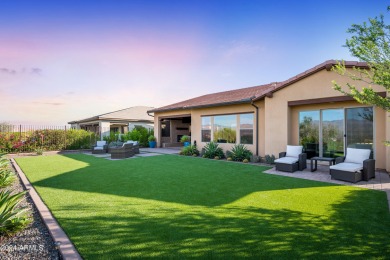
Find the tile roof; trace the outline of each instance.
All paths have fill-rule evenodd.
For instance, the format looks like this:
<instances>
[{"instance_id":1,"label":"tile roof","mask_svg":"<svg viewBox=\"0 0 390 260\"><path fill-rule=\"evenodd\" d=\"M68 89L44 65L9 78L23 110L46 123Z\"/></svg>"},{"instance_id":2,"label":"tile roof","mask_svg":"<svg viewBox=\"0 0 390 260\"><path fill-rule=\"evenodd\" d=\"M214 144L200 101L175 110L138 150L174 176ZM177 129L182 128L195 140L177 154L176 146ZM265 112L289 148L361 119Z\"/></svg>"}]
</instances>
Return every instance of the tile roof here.
<instances>
[{"instance_id":1,"label":"tile roof","mask_svg":"<svg viewBox=\"0 0 390 260\"><path fill-rule=\"evenodd\" d=\"M252 99L262 95L268 92L274 86L271 84L264 85L251 87L233 90L209 94L190 99L155 109L148 111L149 112L166 111L173 110L188 109L206 107L232 104L249 103Z\"/></svg>"},{"instance_id":2,"label":"tile roof","mask_svg":"<svg viewBox=\"0 0 390 260\"><path fill-rule=\"evenodd\" d=\"M329 70L339 62L335 60L328 60L283 82L275 82L268 84L245 88L209 94L190 99L176 103L154 109L148 111L149 113L158 112L191 109L205 107L219 106L232 104L249 103L263 98L306 77L307 77L321 70L325 69ZM345 67L353 67L368 68L367 63L363 62L349 61L345 61Z\"/></svg>"}]
</instances>

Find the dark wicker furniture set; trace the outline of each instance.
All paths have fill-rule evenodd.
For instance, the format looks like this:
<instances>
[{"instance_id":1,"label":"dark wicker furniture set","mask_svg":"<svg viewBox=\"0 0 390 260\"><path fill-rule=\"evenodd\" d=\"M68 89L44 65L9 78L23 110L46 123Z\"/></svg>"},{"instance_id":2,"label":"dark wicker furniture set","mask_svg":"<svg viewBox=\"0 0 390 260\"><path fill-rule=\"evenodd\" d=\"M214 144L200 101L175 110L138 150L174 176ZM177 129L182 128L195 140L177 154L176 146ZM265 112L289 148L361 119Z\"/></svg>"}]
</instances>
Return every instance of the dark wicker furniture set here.
<instances>
[{"instance_id":1,"label":"dark wicker furniture set","mask_svg":"<svg viewBox=\"0 0 390 260\"><path fill-rule=\"evenodd\" d=\"M139 149L139 145L138 142L129 141L124 143L122 142L113 142L108 145L104 144L107 142L103 141L98 141L96 145L92 147L92 153L95 154L99 154L110 153L111 155L111 159L122 159L129 158L135 155L140 153ZM102 147L104 148L99 148Z\"/></svg>"},{"instance_id":2,"label":"dark wicker furniture set","mask_svg":"<svg viewBox=\"0 0 390 260\"><path fill-rule=\"evenodd\" d=\"M368 181L372 178L375 178L375 160L370 158L372 154L370 149L347 148L347 152L345 157L330 158L324 157L315 157L311 158L311 172L317 170L317 161L329 161L330 174L333 180L334 179L356 183L361 180ZM277 171L291 172L304 170L307 166L307 157L306 153L300 153L302 150L302 146L287 146L287 152L283 152L279 153L279 159L275 160L275 167ZM313 162L315 162L315 167L313 167Z\"/></svg>"}]
</instances>

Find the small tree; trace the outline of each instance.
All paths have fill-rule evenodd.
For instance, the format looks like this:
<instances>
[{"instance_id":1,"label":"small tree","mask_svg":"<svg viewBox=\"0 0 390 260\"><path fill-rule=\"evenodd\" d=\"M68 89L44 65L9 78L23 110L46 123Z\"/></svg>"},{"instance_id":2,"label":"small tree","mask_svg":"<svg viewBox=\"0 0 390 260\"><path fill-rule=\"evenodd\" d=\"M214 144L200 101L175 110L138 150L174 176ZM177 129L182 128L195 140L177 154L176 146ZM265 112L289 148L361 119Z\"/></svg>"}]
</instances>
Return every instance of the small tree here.
<instances>
[{"instance_id":1,"label":"small tree","mask_svg":"<svg viewBox=\"0 0 390 260\"><path fill-rule=\"evenodd\" d=\"M347 92L337 82L332 81L334 89L344 94L352 97L360 103L365 104L374 105L383 109L390 113L390 98L381 96L372 89L372 84L383 86L388 94L390 93L390 26L385 24L383 14L378 17L369 18L369 23L364 22L362 25L354 24L349 28L347 32L353 34L352 38L346 40L346 46L352 55L362 61L367 62L369 69L354 68L352 73L347 71L344 62L341 62L332 69L341 75L346 75L353 80L362 82L368 85L360 90L352 84L347 83ZM390 6L386 9L390 11ZM390 142L386 142L389 146Z\"/></svg>"}]
</instances>

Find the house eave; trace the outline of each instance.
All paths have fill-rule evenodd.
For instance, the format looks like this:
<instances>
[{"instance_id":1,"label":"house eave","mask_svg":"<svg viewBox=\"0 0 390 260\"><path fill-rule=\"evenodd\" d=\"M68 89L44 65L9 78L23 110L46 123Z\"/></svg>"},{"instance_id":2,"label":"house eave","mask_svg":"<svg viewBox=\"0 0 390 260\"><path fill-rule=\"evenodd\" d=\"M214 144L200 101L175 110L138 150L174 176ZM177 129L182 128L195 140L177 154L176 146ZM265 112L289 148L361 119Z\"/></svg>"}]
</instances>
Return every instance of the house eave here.
<instances>
[{"instance_id":1,"label":"house eave","mask_svg":"<svg viewBox=\"0 0 390 260\"><path fill-rule=\"evenodd\" d=\"M237 101L225 102L210 104L193 106L175 107L176 108L158 109L146 111L149 113L155 113L166 112L182 110L198 109L203 108L214 107L231 105L244 104L249 104L252 102L252 98L248 98L246 99L239 100Z\"/></svg>"}]
</instances>

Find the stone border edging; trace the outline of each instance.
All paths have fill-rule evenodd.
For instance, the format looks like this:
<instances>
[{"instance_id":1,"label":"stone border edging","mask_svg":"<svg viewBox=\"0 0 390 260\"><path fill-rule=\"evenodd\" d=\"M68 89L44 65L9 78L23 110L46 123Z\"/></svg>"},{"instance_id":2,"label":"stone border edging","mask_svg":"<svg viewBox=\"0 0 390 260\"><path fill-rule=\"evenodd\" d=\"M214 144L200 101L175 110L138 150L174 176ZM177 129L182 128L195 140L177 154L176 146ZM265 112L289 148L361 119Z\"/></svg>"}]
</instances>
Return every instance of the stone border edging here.
<instances>
[{"instance_id":1,"label":"stone border edging","mask_svg":"<svg viewBox=\"0 0 390 260\"><path fill-rule=\"evenodd\" d=\"M15 158L11 158L12 165L13 165L21 179L25 189L29 191L30 196L38 211L44 223L48 229L50 234L55 242L59 242L61 243L58 249L63 259L74 259L81 260L82 258L71 241L55 219L50 211L29 181L14 159Z\"/></svg>"}]
</instances>

